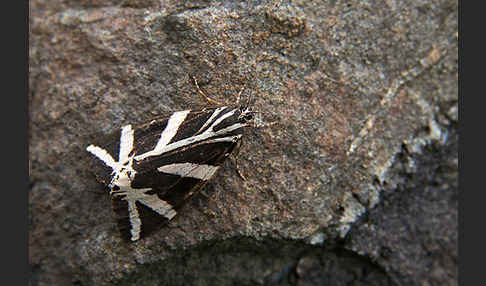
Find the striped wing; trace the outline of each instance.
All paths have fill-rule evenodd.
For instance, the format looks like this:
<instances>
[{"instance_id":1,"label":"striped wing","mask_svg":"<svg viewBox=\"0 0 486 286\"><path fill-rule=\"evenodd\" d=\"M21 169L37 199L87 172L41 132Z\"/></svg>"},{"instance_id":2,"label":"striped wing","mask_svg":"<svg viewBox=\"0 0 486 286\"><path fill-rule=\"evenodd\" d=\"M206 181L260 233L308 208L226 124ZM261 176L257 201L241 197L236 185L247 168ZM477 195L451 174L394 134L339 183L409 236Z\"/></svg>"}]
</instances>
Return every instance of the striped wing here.
<instances>
[{"instance_id":1,"label":"striped wing","mask_svg":"<svg viewBox=\"0 0 486 286\"><path fill-rule=\"evenodd\" d=\"M97 177L111 188L112 203L120 229L126 238L134 241L158 228L162 221L170 220L176 215L176 211L190 196L201 188L215 173L219 167L234 149L242 135L245 122L241 120L241 110L225 107L199 111L179 111L166 118L162 118L134 128L128 125L114 135L120 138L118 143L110 142L99 147L94 145L88 146L87 150L94 155L98 162L92 165ZM99 159L105 164L99 164Z\"/></svg>"},{"instance_id":2,"label":"striped wing","mask_svg":"<svg viewBox=\"0 0 486 286\"><path fill-rule=\"evenodd\" d=\"M152 194L162 201L167 203L173 207L174 211L178 211L189 198L203 188L206 183L215 173L219 167L218 165L183 163L174 163L176 164L166 165L156 170L149 171L138 175L132 185L135 189L144 186L150 186L151 190L147 193ZM152 205L160 205L160 203L146 204L138 201L136 204L141 224L140 237L145 237L155 232L165 225L172 217L162 215L153 209ZM129 215L127 202L114 197L111 203L116 214L118 227L125 239L132 239L130 230L132 226ZM212 162L223 162L224 158L220 156L219 152L215 152L207 158Z\"/></svg>"}]
</instances>

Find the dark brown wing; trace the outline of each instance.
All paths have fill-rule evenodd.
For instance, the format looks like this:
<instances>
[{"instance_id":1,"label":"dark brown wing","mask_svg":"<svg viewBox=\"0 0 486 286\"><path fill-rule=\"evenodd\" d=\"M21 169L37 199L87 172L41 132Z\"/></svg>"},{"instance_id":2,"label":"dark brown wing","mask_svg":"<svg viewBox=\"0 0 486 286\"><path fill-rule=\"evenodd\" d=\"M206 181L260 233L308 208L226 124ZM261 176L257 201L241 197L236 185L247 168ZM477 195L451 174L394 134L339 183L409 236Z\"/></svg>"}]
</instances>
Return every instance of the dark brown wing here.
<instances>
[{"instance_id":1,"label":"dark brown wing","mask_svg":"<svg viewBox=\"0 0 486 286\"><path fill-rule=\"evenodd\" d=\"M163 173L156 170L152 170L137 175L132 185L135 188L153 188L146 194L155 194L161 199L172 205L175 210L179 211L183 205L187 202L190 197L197 193L203 188L210 178L203 180L191 177L189 172L180 176L176 175ZM160 215L145 205L141 204L137 202L136 204L142 224L141 229L141 238L145 237L155 232L163 227L168 221L168 219ZM113 209L116 215L117 223L124 239L130 242L131 236L130 231L131 227L128 215L128 203L114 196L112 202ZM230 153L237 144L233 143L222 149L215 149L210 153L205 153L206 162L201 162L201 164L206 163L210 163L216 166L220 166L224 161L227 156L225 155Z\"/></svg>"}]
</instances>

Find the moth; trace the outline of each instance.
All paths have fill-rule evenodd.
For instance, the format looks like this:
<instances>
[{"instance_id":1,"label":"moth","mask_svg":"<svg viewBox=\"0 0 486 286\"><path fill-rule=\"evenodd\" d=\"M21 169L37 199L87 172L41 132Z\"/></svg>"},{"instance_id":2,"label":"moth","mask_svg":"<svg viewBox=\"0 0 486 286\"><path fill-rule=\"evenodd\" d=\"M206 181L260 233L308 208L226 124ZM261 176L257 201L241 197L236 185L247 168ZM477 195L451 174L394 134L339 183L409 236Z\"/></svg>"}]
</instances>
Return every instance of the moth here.
<instances>
[{"instance_id":1,"label":"moth","mask_svg":"<svg viewBox=\"0 0 486 286\"><path fill-rule=\"evenodd\" d=\"M130 241L136 241L150 234L175 217L183 203L206 184L214 175L228 156L239 146L245 127L251 123L254 112L247 107L237 107L223 106L195 111L189 110L176 112L167 117L158 118L138 126L126 125L110 136L110 139L99 145L90 144L86 149L91 156L90 167L98 179L109 187L109 192L118 227L123 237Z\"/></svg>"}]
</instances>

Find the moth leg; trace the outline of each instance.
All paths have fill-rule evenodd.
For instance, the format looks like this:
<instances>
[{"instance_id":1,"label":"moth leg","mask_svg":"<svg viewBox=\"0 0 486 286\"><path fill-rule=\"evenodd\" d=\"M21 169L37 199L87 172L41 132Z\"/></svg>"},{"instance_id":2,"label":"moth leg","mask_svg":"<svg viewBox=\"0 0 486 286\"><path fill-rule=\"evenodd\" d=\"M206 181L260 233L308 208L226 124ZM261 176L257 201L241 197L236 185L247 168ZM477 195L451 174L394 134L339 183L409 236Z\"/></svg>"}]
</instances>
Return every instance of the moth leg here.
<instances>
[{"instance_id":1,"label":"moth leg","mask_svg":"<svg viewBox=\"0 0 486 286\"><path fill-rule=\"evenodd\" d=\"M254 128L266 128L280 123L279 122L278 120L275 120L271 122L263 122L262 118L258 115L263 114L267 114L267 113L259 111L252 111L251 113L256 115L253 119L248 122L248 124Z\"/></svg>"},{"instance_id":2,"label":"moth leg","mask_svg":"<svg viewBox=\"0 0 486 286\"><path fill-rule=\"evenodd\" d=\"M198 84L197 80L194 76L193 79L199 94L209 103L214 104L219 106L223 106L222 105L221 103L217 101L212 99L205 94L200 88Z\"/></svg>"},{"instance_id":3,"label":"moth leg","mask_svg":"<svg viewBox=\"0 0 486 286\"><path fill-rule=\"evenodd\" d=\"M275 125L279 123L278 121L274 121L270 122L262 123L256 126L253 127L257 128L265 128Z\"/></svg>"},{"instance_id":4,"label":"moth leg","mask_svg":"<svg viewBox=\"0 0 486 286\"><path fill-rule=\"evenodd\" d=\"M243 181L246 181L246 179L241 172L238 166L238 155L241 148L242 141L239 141L236 146L232 154L233 154L234 158L235 166L237 173Z\"/></svg>"},{"instance_id":5,"label":"moth leg","mask_svg":"<svg viewBox=\"0 0 486 286\"><path fill-rule=\"evenodd\" d=\"M100 195L106 195L106 191L101 192L101 191L88 190L84 190L85 192L89 192L94 194L102 196Z\"/></svg>"}]
</instances>

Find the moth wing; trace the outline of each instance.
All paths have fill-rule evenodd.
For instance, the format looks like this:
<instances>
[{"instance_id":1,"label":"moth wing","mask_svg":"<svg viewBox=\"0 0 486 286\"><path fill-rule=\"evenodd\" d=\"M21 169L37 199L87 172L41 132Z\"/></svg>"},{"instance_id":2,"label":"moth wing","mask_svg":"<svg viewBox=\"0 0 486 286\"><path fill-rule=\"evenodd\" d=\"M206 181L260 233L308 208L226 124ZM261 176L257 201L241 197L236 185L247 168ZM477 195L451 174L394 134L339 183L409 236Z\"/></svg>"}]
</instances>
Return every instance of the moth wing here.
<instances>
[{"instance_id":1,"label":"moth wing","mask_svg":"<svg viewBox=\"0 0 486 286\"><path fill-rule=\"evenodd\" d=\"M156 196L157 199L166 203L177 212L190 197L202 189L205 185L214 175L226 158L235 147L236 143L231 143L224 146L219 145L218 148L208 146L197 149L203 153L206 159L198 162L174 163L160 166L159 168L153 168L137 174L132 184L132 188L152 188L147 194ZM165 217L154 211L157 207L143 204L136 202L141 222L141 233L140 237L145 237L153 233L163 227L171 218ZM114 211L117 215L118 226L125 239L130 239L130 221L127 203L114 198L112 201ZM194 152L194 147L190 149Z\"/></svg>"},{"instance_id":2,"label":"moth wing","mask_svg":"<svg viewBox=\"0 0 486 286\"><path fill-rule=\"evenodd\" d=\"M130 240L135 240L146 235L163 226L161 222L170 220L187 199L202 188L232 151L237 143L233 141L209 140L192 144L187 144L176 150L147 158L133 164L136 174L130 186L134 189L147 189L148 199L137 199L135 203L136 211L130 212L128 202L120 197L112 196L113 209L117 216L118 225L123 236ZM92 155L91 167L98 179L108 185L110 183L114 165L123 157L129 157L151 151L160 141L165 139L165 144L193 136L205 128L217 118L217 114L222 115L224 108L210 109L199 111L183 111L175 113L168 117L162 117L134 127L128 125L104 138L103 142L89 146L88 150ZM140 234L133 239L131 232L131 223L139 224ZM225 132L223 136L231 136L241 134L242 130L238 129L230 132ZM228 124L235 124L236 118L229 118ZM137 213L138 218L130 217L130 213ZM174 124L173 118L180 119Z\"/></svg>"},{"instance_id":3,"label":"moth wing","mask_svg":"<svg viewBox=\"0 0 486 286\"><path fill-rule=\"evenodd\" d=\"M89 139L90 144L86 144L87 155L83 160L87 164L83 165L94 174L98 181L99 181L106 185L110 184L113 170L108 161L114 162L118 161L119 156L120 140L121 130L118 130L109 134L105 134L98 132Z\"/></svg>"},{"instance_id":4,"label":"moth wing","mask_svg":"<svg viewBox=\"0 0 486 286\"><path fill-rule=\"evenodd\" d=\"M118 161L120 156L122 129L124 128L120 128L115 131L108 134L102 134L99 132L89 138L90 144L86 144L88 151L87 166L94 174L98 180L106 185L110 183L113 170L105 160L100 159L101 155L113 161ZM146 152L153 148L160 136L161 130L164 130L167 126L168 121L171 116L160 116L148 122L135 125L131 128L134 130L134 138L132 154L138 154ZM214 109L206 109L208 110L194 111L190 112L191 116L187 119L185 125L190 127L197 122L209 117ZM144 172L145 168L139 171Z\"/></svg>"}]
</instances>

